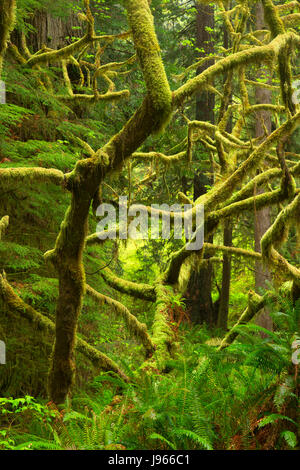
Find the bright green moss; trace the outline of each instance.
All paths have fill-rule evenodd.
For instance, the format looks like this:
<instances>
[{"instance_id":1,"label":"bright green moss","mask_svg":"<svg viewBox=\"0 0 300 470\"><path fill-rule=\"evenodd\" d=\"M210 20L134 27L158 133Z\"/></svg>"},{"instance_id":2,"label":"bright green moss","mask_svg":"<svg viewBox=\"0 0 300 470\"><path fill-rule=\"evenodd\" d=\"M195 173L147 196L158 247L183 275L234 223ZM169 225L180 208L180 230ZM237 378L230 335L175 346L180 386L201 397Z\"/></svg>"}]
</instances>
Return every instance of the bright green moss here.
<instances>
[{"instance_id":1,"label":"bright green moss","mask_svg":"<svg viewBox=\"0 0 300 470\"><path fill-rule=\"evenodd\" d=\"M8 39L9 39L9 35L13 28L15 20L16 6L16 0L2 0L0 3L0 22L1 26L0 31L0 77L1 79L3 61Z\"/></svg>"},{"instance_id":2,"label":"bright green moss","mask_svg":"<svg viewBox=\"0 0 300 470\"><path fill-rule=\"evenodd\" d=\"M147 0L125 0L125 5L127 10L129 23L132 30L132 35L140 64L144 77L146 83L147 91L151 104L152 109L157 121L157 128L154 130L158 131L162 129L170 117L172 108L172 95L161 57L160 50L154 28L153 17Z\"/></svg>"}]
</instances>

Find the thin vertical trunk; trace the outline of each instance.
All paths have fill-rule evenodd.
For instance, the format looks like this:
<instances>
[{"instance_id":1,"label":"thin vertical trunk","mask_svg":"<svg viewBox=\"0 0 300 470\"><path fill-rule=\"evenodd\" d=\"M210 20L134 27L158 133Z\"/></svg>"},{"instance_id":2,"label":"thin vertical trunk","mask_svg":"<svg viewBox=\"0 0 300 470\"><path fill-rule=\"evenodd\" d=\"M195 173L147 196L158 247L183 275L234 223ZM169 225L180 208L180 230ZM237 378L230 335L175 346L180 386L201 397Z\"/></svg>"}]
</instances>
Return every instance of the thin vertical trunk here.
<instances>
[{"instance_id":1,"label":"thin vertical trunk","mask_svg":"<svg viewBox=\"0 0 300 470\"><path fill-rule=\"evenodd\" d=\"M259 252L261 251L260 244L261 238L271 225L270 207L267 207L258 211L255 211L254 218L255 244L255 250ZM269 135L271 132L271 116L269 111L261 111L257 113L256 119L255 132L256 137L264 136L266 130ZM267 283L271 280L270 272L264 267L260 261L257 261L255 268L255 287L257 292L267 287ZM271 103L272 99L270 90L262 87L256 87L256 103ZM267 309L264 309L257 318L257 323L261 326L272 331L272 320ZM264 16L264 11L261 2L258 2L256 6L256 29L263 29L265 25ZM263 69L261 75L265 77L268 73L268 69ZM256 193L258 194L264 191L263 189Z\"/></svg>"},{"instance_id":2,"label":"thin vertical trunk","mask_svg":"<svg viewBox=\"0 0 300 470\"><path fill-rule=\"evenodd\" d=\"M220 297L219 309L218 314L218 322L217 327L227 331L227 327L229 308L230 286L231 276L231 255L224 252L223 259L222 282L222 287ZM223 241L225 246L232 246L232 224L230 220L226 218L224 228Z\"/></svg>"},{"instance_id":3,"label":"thin vertical trunk","mask_svg":"<svg viewBox=\"0 0 300 470\"><path fill-rule=\"evenodd\" d=\"M230 292L231 278L231 270L232 258L230 254L224 252L223 257L222 280L222 285L220 295L218 302L218 314L217 327L225 331L227 328L229 309ZM232 246L232 223L230 219L226 219L225 221L223 233L223 244L226 246ZM229 48L229 35L226 26L224 26L224 48L227 49ZM227 124L227 132L230 133L232 132L232 114ZM232 93L230 93L229 99L232 103Z\"/></svg>"},{"instance_id":4,"label":"thin vertical trunk","mask_svg":"<svg viewBox=\"0 0 300 470\"><path fill-rule=\"evenodd\" d=\"M212 267L209 263L207 266L203 267L198 271L192 272L189 282L186 294L187 301L186 304L192 321L199 324L204 323L211 325L216 324L216 318L211 294L212 290ZM197 53L197 57L206 56L213 52L214 47L209 30L214 30L214 8L208 5L199 5L198 2L195 6L197 10L196 21L196 47L205 52ZM196 110L195 114L196 120L214 122L214 95L206 91L196 95ZM212 180L205 175L201 168L195 173L193 182L194 190L194 201L207 191L206 185L212 185ZM197 74L202 73L208 66L212 65L213 61L209 61L197 69ZM208 242L214 242L210 238Z\"/></svg>"}]
</instances>

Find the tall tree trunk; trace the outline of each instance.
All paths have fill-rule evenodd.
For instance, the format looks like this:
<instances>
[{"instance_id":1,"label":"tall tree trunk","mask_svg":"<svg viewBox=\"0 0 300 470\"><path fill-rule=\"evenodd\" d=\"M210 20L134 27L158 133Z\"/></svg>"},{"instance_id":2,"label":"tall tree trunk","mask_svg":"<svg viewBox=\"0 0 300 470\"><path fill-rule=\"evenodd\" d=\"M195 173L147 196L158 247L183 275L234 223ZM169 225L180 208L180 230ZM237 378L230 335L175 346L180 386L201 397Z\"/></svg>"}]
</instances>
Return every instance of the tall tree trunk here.
<instances>
[{"instance_id":1,"label":"tall tree trunk","mask_svg":"<svg viewBox=\"0 0 300 470\"><path fill-rule=\"evenodd\" d=\"M27 33L27 43L31 52L33 53L39 50L44 46L54 49L58 49L65 46L67 43L71 44L74 36L82 37L84 29L82 29L82 22L80 22L75 11L70 7L66 7L65 16L63 17L56 16L46 9L38 9L27 18L27 23L31 25L34 29L32 32ZM20 32L21 31L15 30L12 35L12 42L22 49L22 44ZM79 2L76 0L73 4Z\"/></svg>"},{"instance_id":2,"label":"tall tree trunk","mask_svg":"<svg viewBox=\"0 0 300 470\"><path fill-rule=\"evenodd\" d=\"M224 252L223 259L222 282L222 287L220 297L219 309L218 314L218 321L217 326L222 329L227 331L227 327L229 308L230 287L231 275L231 255ZM229 219L225 219L225 223L223 237L223 244L226 246L232 246L232 223Z\"/></svg>"},{"instance_id":3,"label":"tall tree trunk","mask_svg":"<svg viewBox=\"0 0 300 470\"><path fill-rule=\"evenodd\" d=\"M199 271L192 272L189 282L186 295L187 300L186 304L193 322L198 324L205 323L213 326L216 322L216 317L211 294L212 290L212 267L209 263L206 267L202 267ZM214 51L214 47L210 31L205 28L214 29L214 8L208 5L200 5L196 3L197 14L196 17L196 47L205 52L197 53L197 57L201 56L205 57ZM207 92L197 93L196 100L196 112L195 114L196 120L214 122L214 94ZM194 201L207 191L206 186L213 184L212 179L205 176L201 168L195 173L193 182L194 190ZM197 69L197 74L202 73L208 66L212 65L213 61L209 61ZM211 239L207 241L214 242Z\"/></svg>"},{"instance_id":4,"label":"tall tree trunk","mask_svg":"<svg viewBox=\"0 0 300 470\"><path fill-rule=\"evenodd\" d=\"M224 252L223 257L222 280L222 285L219 299L218 304L218 317L217 324L218 328L226 331L227 327L229 310L230 290L231 278L231 270L232 258L230 254ZM226 219L225 221L223 233L223 242L224 246L232 246L232 223L230 219ZM229 36L228 31L226 26L224 24L224 48L227 49L229 48ZM232 132L232 114L227 124L227 132L230 133ZM230 95L230 100L232 103L232 92Z\"/></svg>"},{"instance_id":5,"label":"tall tree trunk","mask_svg":"<svg viewBox=\"0 0 300 470\"><path fill-rule=\"evenodd\" d=\"M255 250L259 252L261 251L260 244L261 238L270 226L271 222L270 208L268 207L255 212L254 217L255 246ZM255 133L256 137L263 136L266 130L269 135L271 132L271 116L269 111L258 111L256 118ZM268 269L265 268L260 261L257 261L255 268L255 287L257 292L267 287L267 283L271 280L271 275ZM271 90L257 86L256 91L256 103L271 103L272 99ZM272 331L272 320L266 307L260 314L257 319L257 323L261 326ZM256 29L260 30L265 27L264 12L261 2L258 2L256 6ZM268 69L263 69L261 74L264 78L268 73ZM265 190L262 189L256 193L259 194Z\"/></svg>"},{"instance_id":6,"label":"tall tree trunk","mask_svg":"<svg viewBox=\"0 0 300 470\"><path fill-rule=\"evenodd\" d=\"M57 17L52 15L46 10L37 10L32 19L32 26L37 30L29 35L29 41L34 51L39 50L44 45L54 49L58 49L72 42L72 37L77 36L81 37L83 30L77 29L77 28L82 26L78 19L76 14L72 12L64 18ZM72 29L76 26L76 30Z\"/></svg>"}]
</instances>

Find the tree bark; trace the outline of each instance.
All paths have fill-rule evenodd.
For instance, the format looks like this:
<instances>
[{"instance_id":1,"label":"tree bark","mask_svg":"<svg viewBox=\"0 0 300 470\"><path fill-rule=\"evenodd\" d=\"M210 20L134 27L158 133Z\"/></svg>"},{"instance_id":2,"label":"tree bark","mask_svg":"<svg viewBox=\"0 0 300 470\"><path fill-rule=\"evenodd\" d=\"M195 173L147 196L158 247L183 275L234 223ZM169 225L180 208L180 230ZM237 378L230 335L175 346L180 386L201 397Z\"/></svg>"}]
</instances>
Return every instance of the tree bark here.
<instances>
[{"instance_id":1,"label":"tree bark","mask_svg":"<svg viewBox=\"0 0 300 470\"><path fill-rule=\"evenodd\" d=\"M227 327L229 308L230 288L231 278L231 255L228 253L224 253L223 256L222 284L219 307L218 316L218 320L217 327L227 331ZM225 222L223 237L224 242L224 246L232 246L232 224L230 219L226 219Z\"/></svg>"},{"instance_id":2,"label":"tree bark","mask_svg":"<svg viewBox=\"0 0 300 470\"><path fill-rule=\"evenodd\" d=\"M58 49L65 46L68 43L72 43L71 38L74 36L82 36L83 31L77 28L82 26L75 13L72 11L64 18L58 17L53 15L48 11L43 9L36 11L30 21L29 21L35 29L35 31L28 34L28 45L32 48L31 52L35 52L41 49L43 45L45 45L53 49ZM73 27L77 27L74 31Z\"/></svg>"},{"instance_id":3,"label":"tree bark","mask_svg":"<svg viewBox=\"0 0 300 470\"><path fill-rule=\"evenodd\" d=\"M261 252L260 242L262 237L271 225L271 220L270 207L265 208L257 211L255 211L254 217L255 247L255 251ZM260 261L256 261L255 270L255 288L257 293L260 293L260 290L267 288L268 281L271 281L271 275L268 269L264 267ZM264 136L266 130L269 135L271 132L271 115L269 111L259 111L256 116L255 131L256 137ZM272 95L270 90L262 87L256 87L256 103L260 104L272 102ZM257 319L257 324L267 329L272 330L272 320L267 309L265 307L259 315ZM256 6L256 29L260 30L265 27L264 12L261 2L258 2ZM266 77L268 74L268 70L264 68L261 73L261 76ZM259 194L264 192L264 187L256 193Z\"/></svg>"},{"instance_id":4,"label":"tree bark","mask_svg":"<svg viewBox=\"0 0 300 470\"><path fill-rule=\"evenodd\" d=\"M212 291L212 277L213 269L211 264L207 263L205 267L200 268L200 270L192 272L188 285L187 291L185 295L187 299L186 305L193 323L199 324L206 323L213 326L216 322L216 317L211 293ZM196 47L204 52L197 52L197 57L204 57L213 52L214 48L210 32L206 28L214 29L214 8L210 6L196 3L195 7L197 11L196 20ZM195 114L196 120L214 122L214 94L205 91L196 95L196 112ZM205 185L212 185L212 178L208 178L201 168L195 173L193 182L194 192L194 201L207 192ZM197 75L203 72L208 66L212 65L213 61L209 61L197 69ZM211 237L208 241L212 243ZM208 256L204 254L204 259Z\"/></svg>"}]
</instances>

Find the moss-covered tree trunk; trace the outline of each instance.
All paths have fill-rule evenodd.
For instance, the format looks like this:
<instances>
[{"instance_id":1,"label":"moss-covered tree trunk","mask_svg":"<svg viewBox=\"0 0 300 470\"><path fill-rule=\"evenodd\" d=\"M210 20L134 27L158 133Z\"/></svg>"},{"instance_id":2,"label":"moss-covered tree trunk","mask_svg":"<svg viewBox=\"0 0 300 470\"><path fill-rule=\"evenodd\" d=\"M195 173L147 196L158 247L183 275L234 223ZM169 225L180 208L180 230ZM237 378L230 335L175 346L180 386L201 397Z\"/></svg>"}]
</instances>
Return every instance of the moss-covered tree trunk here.
<instances>
[{"instance_id":1,"label":"moss-covered tree trunk","mask_svg":"<svg viewBox=\"0 0 300 470\"><path fill-rule=\"evenodd\" d=\"M16 0L1 0L0 5L0 79L2 75L2 70L4 57L7 46L7 42L9 38L10 31L13 29L15 18L16 4Z\"/></svg>"},{"instance_id":2,"label":"moss-covered tree trunk","mask_svg":"<svg viewBox=\"0 0 300 470\"><path fill-rule=\"evenodd\" d=\"M169 117L172 107L172 96L161 58L160 51L155 32L151 11L147 0L126 0L125 4L127 11L129 24L137 54L147 87L147 95L140 107L119 133L112 138L108 143L91 158L78 162L73 172L66 177L66 187L72 192L72 201L61 227L54 250L46 254L47 258L55 265L59 278L59 296L56 312L56 334L52 364L49 377L49 391L51 400L57 403L63 403L71 389L75 370L74 355L74 346L78 317L80 313L85 286L85 277L82 259L82 254L87 233L87 225L89 210L93 197L106 174L121 167L126 159L137 149L152 132L158 131Z\"/></svg>"}]
</instances>

